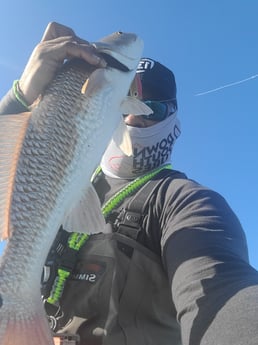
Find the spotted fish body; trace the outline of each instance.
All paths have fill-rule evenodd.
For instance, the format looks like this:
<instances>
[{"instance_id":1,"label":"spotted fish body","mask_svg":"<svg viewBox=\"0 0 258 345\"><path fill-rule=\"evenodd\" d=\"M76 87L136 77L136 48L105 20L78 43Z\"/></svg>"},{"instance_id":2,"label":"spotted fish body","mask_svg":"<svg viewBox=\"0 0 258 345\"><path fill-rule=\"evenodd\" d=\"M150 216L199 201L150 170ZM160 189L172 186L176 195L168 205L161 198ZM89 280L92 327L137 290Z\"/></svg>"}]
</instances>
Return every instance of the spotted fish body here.
<instances>
[{"instance_id":1,"label":"spotted fish body","mask_svg":"<svg viewBox=\"0 0 258 345\"><path fill-rule=\"evenodd\" d=\"M127 95L142 53L143 45L142 40L133 34L115 33L94 44L99 52L123 65L123 70L108 66L97 69L80 60L72 60L64 66L50 85L42 99L32 112L15 115L5 115L0 117L0 234L7 242L0 264L0 345L48 345L53 344L52 336L46 320L40 297L40 277L46 256L61 224L65 224L66 230L91 233L102 231L105 223L100 210L98 200L90 184L90 178L102 155L115 129L121 120L121 114L131 112L141 114L146 113L146 109L140 108L140 102L130 99Z\"/></svg>"}]
</instances>

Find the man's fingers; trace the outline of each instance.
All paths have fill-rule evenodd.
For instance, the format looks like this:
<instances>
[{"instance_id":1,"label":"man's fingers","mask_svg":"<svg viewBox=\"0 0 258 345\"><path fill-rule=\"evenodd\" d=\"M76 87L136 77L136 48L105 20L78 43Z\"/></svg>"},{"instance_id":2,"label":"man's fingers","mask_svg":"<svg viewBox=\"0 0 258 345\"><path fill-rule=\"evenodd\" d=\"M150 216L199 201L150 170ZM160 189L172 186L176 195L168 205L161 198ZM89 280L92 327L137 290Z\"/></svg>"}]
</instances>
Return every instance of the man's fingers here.
<instances>
[{"instance_id":1,"label":"man's fingers","mask_svg":"<svg viewBox=\"0 0 258 345\"><path fill-rule=\"evenodd\" d=\"M61 37L47 41L42 42L36 47L35 53L41 60L54 61L57 63L57 69L59 64L62 64L64 60L72 58L81 58L93 65L96 65L102 67L106 66L104 59L97 55L96 48L86 41L83 41L83 43L78 43L78 41L72 37Z\"/></svg>"},{"instance_id":2,"label":"man's fingers","mask_svg":"<svg viewBox=\"0 0 258 345\"><path fill-rule=\"evenodd\" d=\"M54 22L50 22L47 26L47 28L46 28L42 38L41 41L46 41L54 39L58 37L65 36L70 36L74 37L76 36L73 30L70 28L61 24Z\"/></svg>"},{"instance_id":3,"label":"man's fingers","mask_svg":"<svg viewBox=\"0 0 258 345\"><path fill-rule=\"evenodd\" d=\"M33 51L31 56L20 79L20 87L28 104L32 104L37 97L44 92L45 88L53 78L66 59L80 58L97 67L105 67L106 63L102 57L98 56L97 51L89 42L81 39L75 35L73 30L63 25L53 22L48 25L41 41Z\"/></svg>"},{"instance_id":4,"label":"man's fingers","mask_svg":"<svg viewBox=\"0 0 258 345\"><path fill-rule=\"evenodd\" d=\"M81 58L86 61L90 64L95 65L97 65L101 67L105 67L106 63L104 59L97 55L96 49L91 45L89 44L78 44L78 42L74 41L71 41L63 43L64 47L62 48L64 49L63 54L65 54L65 58Z\"/></svg>"},{"instance_id":5,"label":"man's fingers","mask_svg":"<svg viewBox=\"0 0 258 345\"><path fill-rule=\"evenodd\" d=\"M72 29L56 22L52 22L48 24L41 41L41 45L52 46L52 47L56 46L56 60L61 61L65 60L67 58L71 58L76 57L81 58L87 61L88 63L102 67L106 66L104 59L98 56L94 47L87 41L76 36Z\"/></svg>"}]
</instances>

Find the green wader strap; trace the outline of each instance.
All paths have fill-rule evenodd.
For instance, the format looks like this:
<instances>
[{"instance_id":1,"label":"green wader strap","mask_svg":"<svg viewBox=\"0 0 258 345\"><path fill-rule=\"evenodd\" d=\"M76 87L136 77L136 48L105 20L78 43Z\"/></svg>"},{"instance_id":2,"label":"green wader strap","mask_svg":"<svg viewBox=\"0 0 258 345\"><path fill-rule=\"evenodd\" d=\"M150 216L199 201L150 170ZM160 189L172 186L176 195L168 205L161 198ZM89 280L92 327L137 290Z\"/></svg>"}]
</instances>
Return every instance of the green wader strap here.
<instances>
[{"instance_id":1,"label":"green wader strap","mask_svg":"<svg viewBox=\"0 0 258 345\"><path fill-rule=\"evenodd\" d=\"M142 229L142 224L143 218L146 213L145 208L150 196L154 192L161 180L161 178L171 175L170 169L166 168L159 171L160 173L158 179L152 178L138 191L134 195L131 199L126 207L122 209L116 218L114 225L114 231L122 234L137 241L141 242L139 237L141 233Z\"/></svg>"},{"instance_id":2,"label":"green wader strap","mask_svg":"<svg viewBox=\"0 0 258 345\"><path fill-rule=\"evenodd\" d=\"M102 208L102 211L105 218L116 208L123 202L125 198L131 195L132 195L142 187L145 183L149 181L153 178L161 171L165 169L170 169L171 171L172 167L171 164L167 164L152 171L144 175L137 178L128 184L114 195L114 196L107 201Z\"/></svg>"},{"instance_id":3,"label":"green wader strap","mask_svg":"<svg viewBox=\"0 0 258 345\"><path fill-rule=\"evenodd\" d=\"M61 265L62 266L58 268L56 277L49 296L47 299L47 302L53 305L58 305L60 298L61 298L65 283L67 279L70 275L76 263L77 254L80 249L89 237L89 234L79 233L71 233L68 240L68 250L65 256L65 260L62 261Z\"/></svg>"}]
</instances>

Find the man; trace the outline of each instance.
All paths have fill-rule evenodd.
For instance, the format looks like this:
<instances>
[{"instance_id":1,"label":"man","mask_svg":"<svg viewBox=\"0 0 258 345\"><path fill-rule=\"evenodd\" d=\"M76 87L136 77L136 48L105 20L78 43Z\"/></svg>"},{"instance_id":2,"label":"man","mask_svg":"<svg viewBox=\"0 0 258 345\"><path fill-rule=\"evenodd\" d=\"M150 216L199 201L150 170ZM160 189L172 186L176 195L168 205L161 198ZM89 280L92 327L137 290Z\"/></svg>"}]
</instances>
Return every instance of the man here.
<instances>
[{"instance_id":1,"label":"man","mask_svg":"<svg viewBox=\"0 0 258 345\"><path fill-rule=\"evenodd\" d=\"M92 344L133 345L152 344L215 345L258 345L258 274L249 264L245 236L237 218L224 199L217 193L189 179L183 173L170 169L170 157L173 145L181 130L177 118L176 86L173 73L160 63L145 57L140 62L134 83L137 96L153 109L153 114L147 117L128 114L124 116L132 141L134 153L132 157L125 156L112 140L109 144L93 177L93 184L99 196L108 226L113 230L110 234L97 234L83 241L76 252L71 243L80 239L76 234L70 235L62 228L59 233L47 260L45 268L51 271L50 277L43 274L43 292L46 310L53 330L59 334L80 335L80 345ZM105 67L105 63L88 42L78 38L72 30L59 24L53 23L48 26L41 42L35 49L19 81L0 103L0 114L24 112L43 91L65 59L79 56L95 66ZM70 277L61 285L57 272L60 267L69 270ZM58 283L60 289L57 299L55 294Z\"/></svg>"}]
</instances>

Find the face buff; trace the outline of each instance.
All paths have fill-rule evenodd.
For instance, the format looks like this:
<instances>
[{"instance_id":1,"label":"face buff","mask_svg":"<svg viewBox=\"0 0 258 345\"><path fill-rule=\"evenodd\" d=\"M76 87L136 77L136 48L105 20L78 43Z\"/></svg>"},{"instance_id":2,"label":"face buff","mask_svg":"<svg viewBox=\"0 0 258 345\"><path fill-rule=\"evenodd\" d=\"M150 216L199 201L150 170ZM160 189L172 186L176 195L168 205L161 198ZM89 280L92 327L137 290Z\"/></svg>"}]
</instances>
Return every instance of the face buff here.
<instances>
[{"instance_id":1,"label":"face buff","mask_svg":"<svg viewBox=\"0 0 258 345\"><path fill-rule=\"evenodd\" d=\"M127 125L132 144L133 152L131 156L127 156L119 147L117 143L112 139L105 152L102 158L101 167L105 174L111 177L117 178L132 179L137 177L170 162L173 145L180 134L180 124L176 112L164 120L152 126L144 128L140 128L129 126Z\"/></svg>"}]
</instances>

